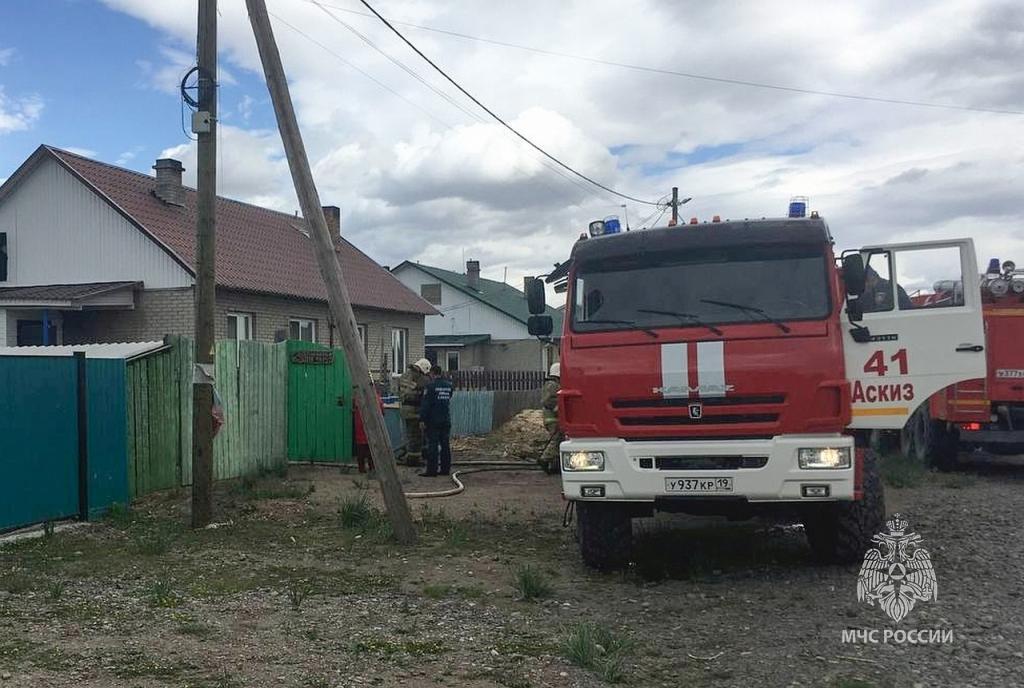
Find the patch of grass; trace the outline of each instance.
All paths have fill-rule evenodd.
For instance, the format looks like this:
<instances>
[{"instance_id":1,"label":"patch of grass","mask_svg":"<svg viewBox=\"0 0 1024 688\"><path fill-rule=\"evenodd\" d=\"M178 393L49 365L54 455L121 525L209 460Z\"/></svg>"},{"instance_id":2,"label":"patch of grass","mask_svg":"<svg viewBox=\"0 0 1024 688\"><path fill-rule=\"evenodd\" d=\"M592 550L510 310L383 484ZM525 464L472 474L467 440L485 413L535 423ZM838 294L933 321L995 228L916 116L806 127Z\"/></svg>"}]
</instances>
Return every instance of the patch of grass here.
<instances>
[{"instance_id":1,"label":"patch of grass","mask_svg":"<svg viewBox=\"0 0 1024 688\"><path fill-rule=\"evenodd\" d=\"M293 610L299 611L303 603L314 590L314 585L310 580L299 578L288 580L287 591L287 596Z\"/></svg>"},{"instance_id":2,"label":"patch of grass","mask_svg":"<svg viewBox=\"0 0 1024 688\"><path fill-rule=\"evenodd\" d=\"M880 468L883 481L890 486L901 489L918 487L925 478L927 470L923 464L913 459L897 454L892 454L881 458Z\"/></svg>"},{"instance_id":3,"label":"patch of grass","mask_svg":"<svg viewBox=\"0 0 1024 688\"><path fill-rule=\"evenodd\" d=\"M115 527L122 529L128 528L132 523L132 514L128 504L114 503L109 508L106 515L106 520Z\"/></svg>"},{"instance_id":4,"label":"patch of grass","mask_svg":"<svg viewBox=\"0 0 1024 688\"><path fill-rule=\"evenodd\" d=\"M365 537L367 542L384 543L393 540L393 529L386 516L378 509L370 503L366 491L354 496L347 496L342 499L338 511L342 528L348 531L357 533L359 537Z\"/></svg>"},{"instance_id":5,"label":"patch of grass","mask_svg":"<svg viewBox=\"0 0 1024 688\"><path fill-rule=\"evenodd\" d=\"M526 601L531 601L550 597L553 591L544 574L538 569L530 565L520 565L515 570L515 583L522 599Z\"/></svg>"},{"instance_id":6,"label":"patch of grass","mask_svg":"<svg viewBox=\"0 0 1024 688\"><path fill-rule=\"evenodd\" d=\"M29 575L20 571L10 571L0 577L0 588L13 595L19 595L31 592L34 588L34 579Z\"/></svg>"},{"instance_id":7,"label":"patch of grass","mask_svg":"<svg viewBox=\"0 0 1024 688\"><path fill-rule=\"evenodd\" d=\"M64 581L60 580L54 580L49 584L47 595L51 601L58 601L62 598L66 585Z\"/></svg>"},{"instance_id":8,"label":"patch of grass","mask_svg":"<svg viewBox=\"0 0 1024 688\"><path fill-rule=\"evenodd\" d=\"M179 595L175 592L171 583L166 579L161 578L153 582L146 591L150 606L161 608L175 608L180 606L182 601Z\"/></svg>"},{"instance_id":9,"label":"patch of grass","mask_svg":"<svg viewBox=\"0 0 1024 688\"><path fill-rule=\"evenodd\" d=\"M577 666L592 671L605 682L616 683L624 681L626 677L625 662L633 644L630 640L613 632L607 628L591 622L581 622L570 627L565 635L562 651L565 658Z\"/></svg>"},{"instance_id":10,"label":"patch of grass","mask_svg":"<svg viewBox=\"0 0 1024 688\"><path fill-rule=\"evenodd\" d=\"M172 679L177 677L181 674L184 666L166 658L151 656L139 651L127 650L110 660L108 666L113 674L120 678L155 678Z\"/></svg>"},{"instance_id":11,"label":"patch of grass","mask_svg":"<svg viewBox=\"0 0 1024 688\"><path fill-rule=\"evenodd\" d=\"M210 626L199 621L192 616L186 613L177 613L172 616L177 624L175 630L179 635L186 635L199 638L205 638L213 634L214 629Z\"/></svg>"},{"instance_id":12,"label":"patch of grass","mask_svg":"<svg viewBox=\"0 0 1024 688\"><path fill-rule=\"evenodd\" d=\"M136 548L139 554L146 556L157 556L166 554L170 547L171 540L169 536L162 531L157 530L146 534L136 539Z\"/></svg>"},{"instance_id":13,"label":"patch of grass","mask_svg":"<svg viewBox=\"0 0 1024 688\"><path fill-rule=\"evenodd\" d=\"M940 482L940 486L946 489L965 489L974 486L977 481L977 476L971 474L961 473L950 473L942 475Z\"/></svg>"},{"instance_id":14,"label":"patch of grass","mask_svg":"<svg viewBox=\"0 0 1024 688\"><path fill-rule=\"evenodd\" d=\"M448 648L442 642L433 640L427 641L407 640L397 641L381 636L370 636L357 639L352 646L352 652L359 654L371 654L381 657L389 657L399 654L404 654L416 657L440 655L447 652Z\"/></svg>"},{"instance_id":15,"label":"patch of grass","mask_svg":"<svg viewBox=\"0 0 1024 688\"><path fill-rule=\"evenodd\" d=\"M229 493L241 499L248 500L259 500L302 499L313 491L312 486L303 487L297 484L267 478L264 473L260 476L246 476L235 482L229 489Z\"/></svg>"}]
</instances>

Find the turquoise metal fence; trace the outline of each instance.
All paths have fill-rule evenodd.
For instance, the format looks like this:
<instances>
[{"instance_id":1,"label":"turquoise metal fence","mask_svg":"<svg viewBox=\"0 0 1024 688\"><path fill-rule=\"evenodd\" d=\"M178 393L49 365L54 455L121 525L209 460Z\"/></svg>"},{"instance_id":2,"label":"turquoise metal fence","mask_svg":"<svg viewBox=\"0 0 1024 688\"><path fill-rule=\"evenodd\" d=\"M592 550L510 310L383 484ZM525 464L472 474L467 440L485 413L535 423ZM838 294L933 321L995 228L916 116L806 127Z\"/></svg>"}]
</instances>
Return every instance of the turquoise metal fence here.
<instances>
[{"instance_id":1,"label":"turquoise metal fence","mask_svg":"<svg viewBox=\"0 0 1024 688\"><path fill-rule=\"evenodd\" d=\"M457 390L452 397L450 408L452 424L451 436L461 436L487 434L491 431L493 423L494 398L495 392L480 390Z\"/></svg>"},{"instance_id":2,"label":"turquoise metal fence","mask_svg":"<svg viewBox=\"0 0 1024 688\"><path fill-rule=\"evenodd\" d=\"M0 356L0 530L76 516L98 515L115 502L127 502L127 463L124 361L60 356Z\"/></svg>"}]
</instances>

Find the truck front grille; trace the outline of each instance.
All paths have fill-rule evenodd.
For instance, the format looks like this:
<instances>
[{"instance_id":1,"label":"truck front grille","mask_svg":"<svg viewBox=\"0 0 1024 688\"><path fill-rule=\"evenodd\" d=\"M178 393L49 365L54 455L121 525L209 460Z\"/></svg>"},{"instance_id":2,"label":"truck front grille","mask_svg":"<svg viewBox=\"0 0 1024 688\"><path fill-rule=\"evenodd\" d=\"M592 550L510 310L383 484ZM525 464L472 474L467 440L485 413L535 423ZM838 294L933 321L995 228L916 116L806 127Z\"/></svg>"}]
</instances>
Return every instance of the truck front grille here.
<instances>
[{"instance_id":1,"label":"truck front grille","mask_svg":"<svg viewBox=\"0 0 1024 688\"><path fill-rule=\"evenodd\" d=\"M762 456L665 456L663 457L655 457L654 466L659 470L734 470L763 468L767 463L768 457Z\"/></svg>"},{"instance_id":2,"label":"truck front grille","mask_svg":"<svg viewBox=\"0 0 1024 688\"><path fill-rule=\"evenodd\" d=\"M769 423L777 422L779 415L775 413L767 413L751 414L706 414L697 420L688 416L674 415L630 416L619 418L619 422L624 426L663 426L667 425L690 426L708 426L720 424L736 424Z\"/></svg>"}]
</instances>

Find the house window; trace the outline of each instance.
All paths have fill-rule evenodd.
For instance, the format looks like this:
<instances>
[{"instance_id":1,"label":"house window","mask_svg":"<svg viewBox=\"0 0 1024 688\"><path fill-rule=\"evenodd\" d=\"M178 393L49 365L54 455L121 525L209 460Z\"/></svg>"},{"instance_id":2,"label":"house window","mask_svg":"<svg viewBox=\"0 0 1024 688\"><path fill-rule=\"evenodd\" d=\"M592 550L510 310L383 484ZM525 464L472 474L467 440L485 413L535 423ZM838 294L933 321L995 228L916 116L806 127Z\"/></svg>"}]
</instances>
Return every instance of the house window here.
<instances>
[{"instance_id":1,"label":"house window","mask_svg":"<svg viewBox=\"0 0 1024 688\"><path fill-rule=\"evenodd\" d=\"M404 372L408 364L408 330L403 328L392 328L392 357L391 359L392 371L397 373Z\"/></svg>"},{"instance_id":2,"label":"house window","mask_svg":"<svg viewBox=\"0 0 1024 688\"><path fill-rule=\"evenodd\" d=\"M59 345L57 324L51 320L46 320L44 325L44 320L17 320L16 327L16 340L17 346L30 346Z\"/></svg>"},{"instance_id":3,"label":"house window","mask_svg":"<svg viewBox=\"0 0 1024 688\"><path fill-rule=\"evenodd\" d=\"M357 324L357 329L364 353L364 354L368 355L367 336L367 326L364 324Z\"/></svg>"},{"instance_id":4,"label":"house window","mask_svg":"<svg viewBox=\"0 0 1024 688\"><path fill-rule=\"evenodd\" d=\"M238 313L227 313L227 335L229 339L242 340L252 340L254 330L253 325L254 317L252 314Z\"/></svg>"},{"instance_id":5,"label":"house window","mask_svg":"<svg viewBox=\"0 0 1024 688\"><path fill-rule=\"evenodd\" d=\"M289 339L311 342L317 342L316 331L316 321L311 319L303 319L298 318L289 320Z\"/></svg>"},{"instance_id":6,"label":"house window","mask_svg":"<svg viewBox=\"0 0 1024 688\"><path fill-rule=\"evenodd\" d=\"M429 303L435 305L441 305L441 283L434 283L432 284L422 284L420 287L421 297Z\"/></svg>"},{"instance_id":7,"label":"house window","mask_svg":"<svg viewBox=\"0 0 1024 688\"><path fill-rule=\"evenodd\" d=\"M460 353L457 351L448 351L446 354L446 369L451 372L458 371L460 368Z\"/></svg>"},{"instance_id":8,"label":"house window","mask_svg":"<svg viewBox=\"0 0 1024 688\"><path fill-rule=\"evenodd\" d=\"M8 280L8 255L7 232L0 232L0 282Z\"/></svg>"}]
</instances>

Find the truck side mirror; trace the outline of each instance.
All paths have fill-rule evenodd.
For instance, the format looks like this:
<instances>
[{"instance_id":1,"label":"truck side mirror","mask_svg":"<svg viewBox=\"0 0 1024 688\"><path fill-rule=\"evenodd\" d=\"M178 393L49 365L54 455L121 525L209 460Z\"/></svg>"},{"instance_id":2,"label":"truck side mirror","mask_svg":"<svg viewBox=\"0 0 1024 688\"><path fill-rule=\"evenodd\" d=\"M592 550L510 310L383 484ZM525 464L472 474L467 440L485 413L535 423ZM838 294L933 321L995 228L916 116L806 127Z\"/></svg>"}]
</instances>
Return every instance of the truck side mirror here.
<instances>
[{"instance_id":1,"label":"truck side mirror","mask_svg":"<svg viewBox=\"0 0 1024 688\"><path fill-rule=\"evenodd\" d=\"M547 315L531 315L528 320L528 331L530 335L540 337L547 337L551 335L553 330L553 320L551 316Z\"/></svg>"},{"instance_id":2,"label":"truck side mirror","mask_svg":"<svg viewBox=\"0 0 1024 688\"><path fill-rule=\"evenodd\" d=\"M544 284L542 280L535 277L530 277L526 283L526 295L529 312L536 315L545 313L546 307L546 300Z\"/></svg>"},{"instance_id":3,"label":"truck side mirror","mask_svg":"<svg viewBox=\"0 0 1024 688\"><path fill-rule=\"evenodd\" d=\"M846 311L850 322L854 323L862 321L864 312L863 307L859 298L855 297L847 299Z\"/></svg>"},{"instance_id":4,"label":"truck side mirror","mask_svg":"<svg viewBox=\"0 0 1024 688\"><path fill-rule=\"evenodd\" d=\"M853 253L842 257L843 277L847 294L853 296L858 296L863 293L866 287L866 278L864 262L861 254L857 253Z\"/></svg>"}]
</instances>

